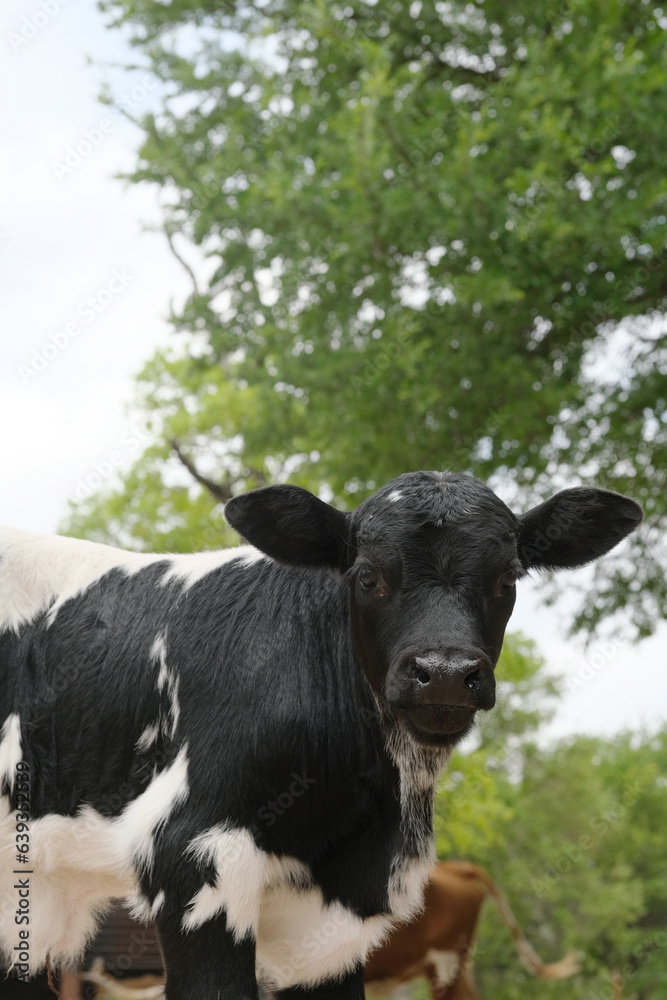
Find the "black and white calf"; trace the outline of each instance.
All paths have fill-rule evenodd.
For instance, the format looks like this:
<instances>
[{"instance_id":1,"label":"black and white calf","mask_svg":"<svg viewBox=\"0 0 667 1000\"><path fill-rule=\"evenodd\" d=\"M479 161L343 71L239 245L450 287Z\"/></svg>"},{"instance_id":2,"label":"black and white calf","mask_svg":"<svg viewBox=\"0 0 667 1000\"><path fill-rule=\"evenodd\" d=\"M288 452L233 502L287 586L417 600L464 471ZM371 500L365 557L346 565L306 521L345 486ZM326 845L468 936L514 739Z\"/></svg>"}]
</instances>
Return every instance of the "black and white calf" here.
<instances>
[{"instance_id":1,"label":"black and white calf","mask_svg":"<svg viewBox=\"0 0 667 1000\"><path fill-rule=\"evenodd\" d=\"M256 974L288 996L362 998L362 962L397 917L404 920L420 906L422 886L433 857L431 820L434 783L455 743L470 730L475 711L494 706L494 670L515 598L515 583L528 569L578 567L609 550L641 522L639 505L617 494L595 489L568 489L518 518L483 483L463 475L424 472L402 475L346 515L295 486L274 486L235 498L226 507L228 521L254 546L181 557L132 554L89 542L4 530L0 537L0 951L5 965L26 963L32 972L77 958L111 897L125 897L137 913L155 919L164 951L168 1000L210 1000L257 997ZM27 865L18 858L17 809L29 811Z\"/></svg>"}]
</instances>

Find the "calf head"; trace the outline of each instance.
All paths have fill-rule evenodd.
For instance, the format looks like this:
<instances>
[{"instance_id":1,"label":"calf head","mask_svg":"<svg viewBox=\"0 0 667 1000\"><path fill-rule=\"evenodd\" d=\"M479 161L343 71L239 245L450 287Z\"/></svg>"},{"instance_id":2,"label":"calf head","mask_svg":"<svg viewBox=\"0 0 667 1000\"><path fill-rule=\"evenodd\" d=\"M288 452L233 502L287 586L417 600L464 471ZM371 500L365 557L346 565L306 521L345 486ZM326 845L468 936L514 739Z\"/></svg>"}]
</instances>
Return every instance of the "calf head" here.
<instances>
[{"instance_id":1,"label":"calf head","mask_svg":"<svg viewBox=\"0 0 667 1000\"><path fill-rule=\"evenodd\" d=\"M641 523L641 507L627 497L602 489L578 488L566 490L521 515L515 515L485 484L469 476L451 473L419 472L402 475L376 492L351 513L340 512L301 488L289 485L269 486L232 499L224 509L228 521L241 535L271 557L291 565L331 567L343 574L349 585L353 647L380 704L419 744L447 746L459 740L469 729L476 711L493 707L495 700L494 670L514 603L516 582L531 569L578 568L608 551Z\"/></svg>"}]
</instances>

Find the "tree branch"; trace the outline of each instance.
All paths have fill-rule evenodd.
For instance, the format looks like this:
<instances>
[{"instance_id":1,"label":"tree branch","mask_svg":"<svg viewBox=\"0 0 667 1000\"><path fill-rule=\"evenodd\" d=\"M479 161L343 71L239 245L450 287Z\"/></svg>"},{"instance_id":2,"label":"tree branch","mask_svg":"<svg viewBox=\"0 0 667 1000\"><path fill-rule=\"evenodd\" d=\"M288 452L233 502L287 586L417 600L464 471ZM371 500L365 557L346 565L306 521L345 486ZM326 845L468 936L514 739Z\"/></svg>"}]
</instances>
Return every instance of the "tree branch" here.
<instances>
[{"instance_id":1,"label":"tree branch","mask_svg":"<svg viewBox=\"0 0 667 1000\"><path fill-rule=\"evenodd\" d=\"M185 467L195 480L207 489L218 502L226 503L233 495L230 486L226 484L217 483L200 473L192 461L182 450L177 440L171 438L170 443L180 462Z\"/></svg>"},{"instance_id":2,"label":"tree branch","mask_svg":"<svg viewBox=\"0 0 667 1000\"><path fill-rule=\"evenodd\" d=\"M166 236L169 247L173 255L182 266L188 273L193 283L194 295L198 297L201 295L194 272L188 263L184 260L176 249L173 242L173 237L165 225L163 229Z\"/></svg>"}]
</instances>

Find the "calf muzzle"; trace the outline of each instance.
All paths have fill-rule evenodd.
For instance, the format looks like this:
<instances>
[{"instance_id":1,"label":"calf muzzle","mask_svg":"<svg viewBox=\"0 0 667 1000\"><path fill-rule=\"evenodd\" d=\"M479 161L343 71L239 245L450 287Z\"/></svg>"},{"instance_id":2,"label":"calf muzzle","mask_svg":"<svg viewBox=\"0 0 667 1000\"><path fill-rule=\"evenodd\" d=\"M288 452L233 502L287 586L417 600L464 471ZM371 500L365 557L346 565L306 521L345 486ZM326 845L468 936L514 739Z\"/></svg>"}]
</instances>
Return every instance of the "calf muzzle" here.
<instances>
[{"instance_id":1,"label":"calf muzzle","mask_svg":"<svg viewBox=\"0 0 667 1000\"><path fill-rule=\"evenodd\" d=\"M401 719L406 720L421 733L436 736L460 736L470 725L477 709L491 709L495 703L495 682L491 660L480 649L452 648L433 650L410 650L403 653L388 672L385 689L388 703Z\"/></svg>"}]
</instances>

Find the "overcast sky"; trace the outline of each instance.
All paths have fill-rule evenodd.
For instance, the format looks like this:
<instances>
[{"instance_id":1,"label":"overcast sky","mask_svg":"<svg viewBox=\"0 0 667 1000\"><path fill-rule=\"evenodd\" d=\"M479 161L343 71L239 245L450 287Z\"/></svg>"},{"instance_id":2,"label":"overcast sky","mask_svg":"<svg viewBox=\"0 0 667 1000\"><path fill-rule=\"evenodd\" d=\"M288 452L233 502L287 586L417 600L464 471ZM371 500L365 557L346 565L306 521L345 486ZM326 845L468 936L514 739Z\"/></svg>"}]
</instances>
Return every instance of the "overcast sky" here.
<instances>
[{"instance_id":1,"label":"overcast sky","mask_svg":"<svg viewBox=\"0 0 667 1000\"><path fill-rule=\"evenodd\" d=\"M0 246L3 286L0 337L0 423L3 435L0 523L35 531L55 532L65 513L65 500L83 479L107 474L110 454L120 453L127 464L138 454L144 430L127 410L133 396L133 376L170 333L165 319L171 297L179 300L190 291L189 279L169 252L163 236L145 229L160 222L155 192L127 187L113 175L133 166L140 133L123 118L96 102L104 78L136 108L149 104L154 95L150 81L101 65L121 62L128 52L120 33L107 31L93 0L5 0L2 9L0 76L2 127ZM523 583L511 625L534 637L553 668L568 675L568 693L549 732L555 735L582 731L611 734L623 728L655 727L667 719L667 628L642 645L594 645L588 650L566 638L567 604L546 610L534 585Z\"/></svg>"}]
</instances>

